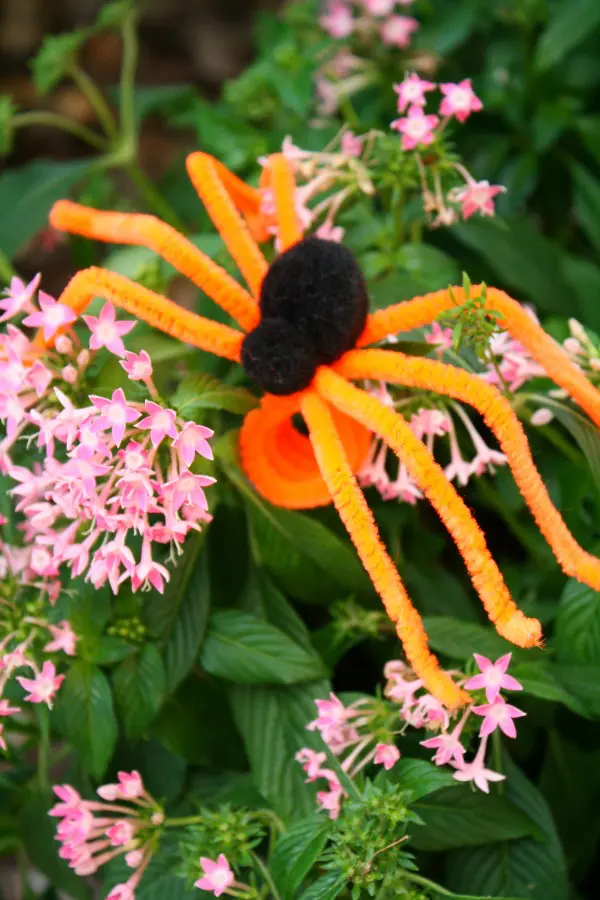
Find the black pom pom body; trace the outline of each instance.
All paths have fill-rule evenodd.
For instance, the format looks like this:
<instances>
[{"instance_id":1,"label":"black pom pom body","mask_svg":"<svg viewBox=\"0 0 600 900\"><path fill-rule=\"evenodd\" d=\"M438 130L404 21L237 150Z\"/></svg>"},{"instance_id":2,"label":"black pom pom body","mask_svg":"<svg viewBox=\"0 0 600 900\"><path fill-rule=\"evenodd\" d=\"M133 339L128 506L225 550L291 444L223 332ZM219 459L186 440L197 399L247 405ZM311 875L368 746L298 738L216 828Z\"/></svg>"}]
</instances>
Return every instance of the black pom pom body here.
<instances>
[{"instance_id":1,"label":"black pom pom body","mask_svg":"<svg viewBox=\"0 0 600 900\"><path fill-rule=\"evenodd\" d=\"M261 322L243 341L241 359L244 369L256 384L268 393L287 395L306 388L310 383L318 366L332 363L355 345L364 328L368 310L368 301L364 279L355 258L349 250L335 242L309 237L298 243L278 257L270 267L263 281L260 298Z\"/></svg>"}]
</instances>

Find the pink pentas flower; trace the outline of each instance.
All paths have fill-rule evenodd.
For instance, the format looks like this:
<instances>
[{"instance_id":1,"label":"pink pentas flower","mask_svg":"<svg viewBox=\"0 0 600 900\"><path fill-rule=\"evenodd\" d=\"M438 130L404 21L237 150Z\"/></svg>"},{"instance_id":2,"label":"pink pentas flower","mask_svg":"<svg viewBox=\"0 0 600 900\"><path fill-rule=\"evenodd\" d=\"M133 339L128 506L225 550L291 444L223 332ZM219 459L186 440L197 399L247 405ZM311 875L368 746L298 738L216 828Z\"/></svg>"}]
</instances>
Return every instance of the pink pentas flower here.
<instances>
[{"instance_id":1,"label":"pink pentas flower","mask_svg":"<svg viewBox=\"0 0 600 900\"><path fill-rule=\"evenodd\" d=\"M117 822L113 825L106 829L105 833L109 840L112 846L123 846L127 844L132 840L135 830L130 820L122 819Z\"/></svg>"},{"instance_id":2,"label":"pink pentas flower","mask_svg":"<svg viewBox=\"0 0 600 900\"><path fill-rule=\"evenodd\" d=\"M126 425L136 421L141 416L139 411L128 405L122 387L114 390L110 400L96 395L90 395L90 399L94 407L102 413L97 421L97 426L101 431L110 429L113 442L119 447L124 435Z\"/></svg>"},{"instance_id":3,"label":"pink pentas flower","mask_svg":"<svg viewBox=\"0 0 600 900\"><path fill-rule=\"evenodd\" d=\"M0 722L0 748L5 751L7 750L7 745L5 740L3 736L4 728L4 724Z\"/></svg>"},{"instance_id":4,"label":"pink pentas flower","mask_svg":"<svg viewBox=\"0 0 600 900\"><path fill-rule=\"evenodd\" d=\"M17 276L12 277L8 288L3 291L3 295L0 301L0 310L4 311L0 318L1 323L24 311L30 312L34 312L32 301L41 279L41 273L37 273L34 277L27 285Z\"/></svg>"},{"instance_id":5,"label":"pink pentas flower","mask_svg":"<svg viewBox=\"0 0 600 900\"><path fill-rule=\"evenodd\" d=\"M481 101L474 93L470 79L465 79L459 83L444 83L439 86L444 97L440 106L440 114L443 116L455 116L461 123L465 122L472 112L477 112L483 109L483 105Z\"/></svg>"},{"instance_id":6,"label":"pink pentas flower","mask_svg":"<svg viewBox=\"0 0 600 900\"><path fill-rule=\"evenodd\" d=\"M125 358L119 362L132 381L148 381L152 375L153 369L150 357L145 350L141 350L139 354L129 351L125 351Z\"/></svg>"},{"instance_id":7,"label":"pink pentas flower","mask_svg":"<svg viewBox=\"0 0 600 900\"><path fill-rule=\"evenodd\" d=\"M70 818L77 817L81 808L82 799L80 795L72 786L66 784L64 785L53 785L53 791L61 802L50 809L48 815L56 817L66 817Z\"/></svg>"},{"instance_id":8,"label":"pink pentas flower","mask_svg":"<svg viewBox=\"0 0 600 900\"><path fill-rule=\"evenodd\" d=\"M420 106L411 106L406 117L394 120L391 124L391 128L402 133L402 149L408 151L420 146L426 146L431 144L435 140L434 129L438 123L439 119L436 115L426 115Z\"/></svg>"},{"instance_id":9,"label":"pink pentas flower","mask_svg":"<svg viewBox=\"0 0 600 900\"><path fill-rule=\"evenodd\" d=\"M189 468L194 460L196 453L212 461L213 457L212 450L207 440L212 437L214 433L211 429L192 422L187 422L186 424L173 441L173 446L177 451L184 464Z\"/></svg>"},{"instance_id":10,"label":"pink pentas flower","mask_svg":"<svg viewBox=\"0 0 600 900\"><path fill-rule=\"evenodd\" d=\"M436 85L428 80L421 79L419 75L414 72L406 75L403 81L394 85L394 90L398 95L398 111L403 112L410 106L418 106L423 107L426 103L425 93L434 89Z\"/></svg>"},{"instance_id":11,"label":"pink pentas flower","mask_svg":"<svg viewBox=\"0 0 600 900\"><path fill-rule=\"evenodd\" d=\"M165 495L169 498L172 509L176 512L185 504L193 504L207 510L208 506L203 488L211 485L215 483L215 479L209 476L197 475L190 472L184 472L177 478L165 484L164 489Z\"/></svg>"},{"instance_id":12,"label":"pink pentas flower","mask_svg":"<svg viewBox=\"0 0 600 900\"><path fill-rule=\"evenodd\" d=\"M169 436L173 439L177 437L178 433L175 424L176 414L174 410L170 409L166 409L153 401L145 400L145 409L148 415L136 423L135 427L144 430L149 430L152 444L155 448L161 443L165 436Z\"/></svg>"},{"instance_id":13,"label":"pink pentas flower","mask_svg":"<svg viewBox=\"0 0 600 900\"><path fill-rule=\"evenodd\" d=\"M38 297L40 310L34 312L29 315L23 320L23 324L29 327L43 328L43 336L45 340L50 340L59 329L73 323L77 317L72 309L60 303L44 291L40 291Z\"/></svg>"},{"instance_id":14,"label":"pink pentas flower","mask_svg":"<svg viewBox=\"0 0 600 900\"><path fill-rule=\"evenodd\" d=\"M375 754L373 759L374 763L382 765L386 771L391 769L400 758L400 752L397 747L393 744L377 743L375 750Z\"/></svg>"},{"instance_id":15,"label":"pink pentas flower","mask_svg":"<svg viewBox=\"0 0 600 900\"><path fill-rule=\"evenodd\" d=\"M75 656L77 638L68 621L64 620L56 626L52 625L47 626L52 636L52 641L45 645L44 652L56 652L61 651L70 656Z\"/></svg>"},{"instance_id":16,"label":"pink pentas flower","mask_svg":"<svg viewBox=\"0 0 600 900\"><path fill-rule=\"evenodd\" d=\"M235 878L227 859L224 854L220 854L216 862L206 857L200 857L200 862L203 872L203 877L196 881L194 885L202 890L213 893L215 897L219 897L224 893L234 884Z\"/></svg>"},{"instance_id":17,"label":"pink pentas flower","mask_svg":"<svg viewBox=\"0 0 600 900\"><path fill-rule=\"evenodd\" d=\"M512 676L507 674L507 670L510 663L512 654L508 653L497 659L495 663L480 654L474 654L474 658L481 673L472 677L464 685L466 690L474 690L485 689L488 703L494 703L499 696L502 689L518 691L523 689L521 684Z\"/></svg>"},{"instance_id":18,"label":"pink pentas flower","mask_svg":"<svg viewBox=\"0 0 600 900\"><path fill-rule=\"evenodd\" d=\"M345 3L339 2L333 2L329 7L327 13L319 18L319 23L330 36L337 39L342 39L347 37L354 31L354 22L351 10Z\"/></svg>"},{"instance_id":19,"label":"pink pentas flower","mask_svg":"<svg viewBox=\"0 0 600 900\"><path fill-rule=\"evenodd\" d=\"M431 327L431 331L425 335L425 341L430 344L434 345L440 354L452 348L453 344L453 332L451 328L443 328L438 322L434 322Z\"/></svg>"},{"instance_id":20,"label":"pink pentas flower","mask_svg":"<svg viewBox=\"0 0 600 900\"><path fill-rule=\"evenodd\" d=\"M107 895L106 900L135 900L134 890L126 883L121 883L112 888L109 894Z\"/></svg>"},{"instance_id":21,"label":"pink pentas flower","mask_svg":"<svg viewBox=\"0 0 600 900\"><path fill-rule=\"evenodd\" d=\"M454 731L450 733L443 733L427 739L420 744L427 748L436 750L433 760L437 766L445 765L453 760L458 764L462 764L465 750Z\"/></svg>"},{"instance_id":22,"label":"pink pentas flower","mask_svg":"<svg viewBox=\"0 0 600 900\"><path fill-rule=\"evenodd\" d=\"M349 156L356 157L361 156L363 139L357 136L351 131L345 131L341 137L340 146L341 152Z\"/></svg>"},{"instance_id":23,"label":"pink pentas flower","mask_svg":"<svg viewBox=\"0 0 600 900\"><path fill-rule=\"evenodd\" d=\"M91 332L91 336L89 345L91 349L96 350L105 347L114 354L121 357L125 356L125 348L122 337L131 331L137 322L131 320L117 321L115 308L112 303L106 301L98 317L87 315L82 317Z\"/></svg>"},{"instance_id":24,"label":"pink pentas flower","mask_svg":"<svg viewBox=\"0 0 600 900\"><path fill-rule=\"evenodd\" d=\"M484 738L481 742L475 757L470 763L458 762L452 763L457 769L452 778L460 782L473 782L477 788L486 793L489 793L489 783L501 781L505 779L504 775L489 769L485 768L485 756L487 744L487 738Z\"/></svg>"},{"instance_id":25,"label":"pink pentas flower","mask_svg":"<svg viewBox=\"0 0 600 900\"><path fill-rule=\"evenodd\" d=\"M321 777L322 767L328 758L326 752L318 752L308 748L302 748L295 756L296 761L301 763L307 775L307 782L312 782Z\"/></svg>"},{"instance_id":26,"label":"pink pentas flower","mask_svg":"<svg viewBox=\"0 0 600 900\"><path fill-rule=\"evenodd\" d=\"M137 868L142 862L144 857L144 853L141 849L137 849L127 853L125 856L125 861L127 865L131 868Z\"/></svg>"},{"instance_id":27,"label":"pink pentas flower","mask_svg":"<svg viewBox=\"0 0 600 900\"><path fill-rule=\"evenodd\" d=\"M342 241L345 231L344 227L332 225L330 222L325 221L315 232L315 235L323 240L329 240L338 243Z\"/></svg>"},{"instance_id":28,"label":"pink pentas flower","mask_svg":"<svg viewBox=\"0 0 600 900\"><path fill-rule=\"evenodd\" d=\"M396 5L396 0L362 0L362 5L368 13L376 17L388 16L394 9Z\"/></svg>"},{"instance_id":29,"label":"pink pentas flower","mask_svg":"<svg viewBox=\"0 0 600 900\"><path fill-rule=\"evenodd\" d=\"M31 679L19 676L16 679L24 690L29 692L24 699L32 703L46 703L50 708L55 695L64 680L65 675L56 675L56 670L53 663L46 661L43 665L41 672L35 675L35 678Z\"/></svg>"},{"instance_id":30,"label":"pink pentas flower","mask_svg":"<svg viewBox=\"0 0 600 900\"><path fill-rule=\"evenodd\" d=\"M344 791L340 785L330 785L330 790L317 792L316 799L319 806L327 811L330 819L335 820L339 817Z\"/></svg>"},{"instance_id":31,"label":"pink pentas flower","mask_svg":"<svg viewBox=\"0 0 600 900\"><path fill-rule=\"evenodd\" d=\"M408 47L410 43L412 34L419 28L419 22L415 19L411 17L405 16L392 15L382 24L380 32L382 42L388 45L403 48Z\"/></svg>"},{"instance_id":32,"label":"pink pentas flower","mask_svg":"<svg viewBox=\"0 0 600 900\"><path fill-rule=\"evenodd\" d=\"M502 732L507 736L513 738L517 737L516 727L513 720L526 715L526 713L512 705L508 704L502 697L498 697L494 702L473 707L472 711L476 714L484 717L480 731L480 737L485 737L492 733L499 727Z\"/></svg>"},{"instance_id":33,"label":"pink pentas flower","mask_svg":"<svg viewBox=\"0 0 600 900\"><path fill-rule=\"evenodd\" d=\"M164 584L170 580L170 574L166 568L153 560L150 541L145 539L142 546L141 561L135 568L131 575L132 591L137 591L139 587L146 584L151 586L161 594L164 592ZM129 576L125 575L124 578Z\"/></svg>"},{"instance_id":34,"label":"pink pentas flower","mask_svg":"<svg viewBox=\"0 0 600 900\"><path fill-rule=\"evenodd\" d=\"M9 701L5 699L0 699L0 717L8 717L16 714L21 711L20 707L11 706Z\"/></svg>"},{"instance_id":35,"label":"pink pentas flower","mask_svg":"<svg viewBox=\"0 0 600 900\"><path fill-rule=\"evenodd\" d=\"M482 216L493 216L495 213L494 199L498 194L507 192L504 186L492 185L486 180L478 181L472 180L465 187L456 191L454 195L456 201L461 204L461 210L464 220L468 219L478 211Z\"/></svg>"}]
</instances>

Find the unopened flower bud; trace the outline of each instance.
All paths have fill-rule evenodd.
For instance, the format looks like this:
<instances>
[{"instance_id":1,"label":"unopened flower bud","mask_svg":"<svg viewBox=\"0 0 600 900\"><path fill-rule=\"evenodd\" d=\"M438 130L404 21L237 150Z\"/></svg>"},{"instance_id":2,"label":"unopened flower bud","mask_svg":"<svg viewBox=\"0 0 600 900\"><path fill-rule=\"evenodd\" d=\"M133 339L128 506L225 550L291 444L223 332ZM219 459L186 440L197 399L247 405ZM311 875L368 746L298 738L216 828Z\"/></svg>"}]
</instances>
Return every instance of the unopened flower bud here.
<instances>
[{"instance_id":1,"label":"unopened flower bud","mask_svg":"<svg viewBox=\"0 0 600 900\"><path fill-rule=\"evenodd\" d=\"M533 413L530 420L531 424L535 426L542 426L548 424L554 417L552 412L547 407L541 407Z\"/></svg>"},{"instance_id":2,"label":"unopened flower bud","mask_svg":"<svg viewBox=\"0 0 600 900\"><path fill-rule=\"evenodd\" d=\"M574 337L566 338L563 344L565 351L572 355L579 355L583 353L583 349L578 339Z\"/></svg>"},{"instance_id":3,"label":"unopened flower bud","mask_svg":"<svg viewBox=\"0 0 600 900\"><path fill-rule=\"evenodd\" d=\"M71 354L73 350L73 345L71 340L65 335L58 335L55 341L55 348L59 353L67 355Z\"/></svg>"},{"instance_id":4,"label":"unopened flower bud","mask_svg":"<svg viewBox=\"0 0 600 900\"><path fill-rule=\"evenodd\" d=\"M67 365L62 369L61 374L62 379L66 382L70 384L74 384L77 380L78 374L76 368L72 365Z\"/></svg>"},{"instance_id":5,"label":"unopened flower bud","mask_svg":"<svg viewBox=\"0 0 600 900\"><path fill-rule=\"evenodd\" d=\"M85 349L78 354L77 359L77 363L80 369L85 369L89 365L90 355L89 350Z\"/></svg>"}]
</instances>

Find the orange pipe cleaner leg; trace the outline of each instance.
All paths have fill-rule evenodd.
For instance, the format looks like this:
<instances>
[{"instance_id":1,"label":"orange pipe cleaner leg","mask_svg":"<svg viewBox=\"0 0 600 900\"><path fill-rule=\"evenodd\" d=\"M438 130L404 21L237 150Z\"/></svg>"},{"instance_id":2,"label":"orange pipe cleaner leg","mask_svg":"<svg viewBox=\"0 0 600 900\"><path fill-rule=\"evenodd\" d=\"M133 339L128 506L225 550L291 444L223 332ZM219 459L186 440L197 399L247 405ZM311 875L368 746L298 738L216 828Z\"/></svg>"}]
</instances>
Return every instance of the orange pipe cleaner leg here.
<instances>
[{"instance_id":1,"label":"orange pipe cleaner leg","mask_svg":"<svg viewBox=\"0 0 600 900\"><path fill-rule=\"evenodd\" d=\"M550 498L533 461L526 435L509 402L494 386L463 370L432 360L409 357L401 353L379 350L360 350L348 353L335 369L342 375L349 379L364 378L379 379L450 396L475 408L482 416L486 424L495 435L507 459L515 480L541 531L566 574L579 580L596 590L600 590L600 560L583 550L575 540Z\"/></svg>"},{"instance_id":2,"label":"orange pipe cleaner leg","mask_svg":"<svg viewBox=\"0 0 600 900\"><path fill-rule=\"evenodd\" d=\"M309 428L310 437L318 464L335 505L365 567L383 601L388 616L395 626L408 660L429 691L447 707L453 708L470 701L469 695L460 689L442 669L428 647L428 642L421 618L412 604L396 569L386 552L379 536L373 516L351 470L328 407L320 397L311 390L302 397L302 411Z\"/></svg>"},{"instance_id":3,"label":"orange pipe cleaner leg","mask_svg":"<svg viewBox=\"0 0 600 900\"><path fill-rule=\"evenodd\" d=\"M527 349L530 354L545 370L552 380L566 390L573 399L584 409L595 423L600 426L600 394L577 367L572 362L564 350L536 324L523 307L504 292L493 288L486 288L486 308L498 312L501 316L500 324ZM448 289L432 293L377 311L369 316L365 330L358 344L363 346L380 341L389 335L423 326L432 322L442 313L456 308ZM458 304L463 303L466 299L463 287L454 287L451 292ZM482 286L473 286L472 291L475 295Z\"/></svg>"},{"instance_id":4,"label":"orange pipe cleaner leg","mask_svg":"<svg viewBox=\"0 0 600 900\"><path fill-rule=\"evenodd\" d=\"M285 251L302 239L302 232L296 211L296 203L295 199L296 185L292 168L290 163L282 153L270 155L265 166L261 180L261 185L273 191L281 252Z\"/></svg>"},{"instance_id":5,"label":"orange pipe cleaner leg","mask_svg":"<svg viewBox=\"0 0 600 900\"><path fill-rule=\"evenodd\" d=\"M122 276L103 269L93 267L80 271L72 278L58 299L62 303L75 311L79 316L95 296L100 296L171 336L232 361L239 362L243 334L229 327L209 320L183 309L173 302L137 284ZM40 330L35 337L35 345L41 349L53 343L44 341Z\"/></svg>"},{"instance_id":6,"label":"orange pipe cleaner leg","mask_svg":"<svg viewBox=\"0 0 600 900\"><path fill-rule=\"evenodd\" d=\"M188 156L186 163L188 173L193 185L203 202L211 218L243 275L254 297L258 297L263 279L268 265L242 217L238 212L226 186L221 179L220 174L221 168L211 156L197 151Z\"/></svg>"},{"instance_id":7,"label":"orange pipe cleaner leg","mask_svg":"<svg viewBox=\"0 0 600 900\"><path fill-rule=\"evenodd\" d=\"M443 471L420 440L414 435L408 424L400 414L382 404L375 398L351 384L333 371L324 367L318 370L314 384L320 395L346 414L350 415L377 434L402 460L411 476L433 506L457 545L488 615L499 633L508 640L522 647L532 647L541 642L541 625L536 619L525 617L513 601L501 574L488 549L482 532L464 502L446 478Z\"/></svg>"},{"instance_id":8,"label":"orange pipe cleaner leg","mask_svg":"<svg viewBox=\"0 0 600 900\"><path fill-rule=\"evenodd\" d=\"M226 272L169 225L150 215L99 211L65 200L61 200L54 204L50 214L50 224L59 230L79 234L94 240L147 247L162 257L192 281L237 321L244 330L252 330L259 322L259 311L256 303L249 293Z\"/></svg>"}]
</instances>

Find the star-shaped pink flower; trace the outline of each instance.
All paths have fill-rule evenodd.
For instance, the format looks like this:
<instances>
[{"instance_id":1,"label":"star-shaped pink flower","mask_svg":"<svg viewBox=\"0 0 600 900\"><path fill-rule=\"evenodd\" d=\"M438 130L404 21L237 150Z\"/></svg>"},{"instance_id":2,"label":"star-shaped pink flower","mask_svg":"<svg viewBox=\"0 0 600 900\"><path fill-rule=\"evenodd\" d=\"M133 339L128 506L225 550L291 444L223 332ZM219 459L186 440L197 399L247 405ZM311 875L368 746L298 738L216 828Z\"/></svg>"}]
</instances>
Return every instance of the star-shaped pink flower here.
<instances>
[{"instance_id":1,"label":"star-shaped pink flower","mask_svg":"<svg viewBox=\"0 0 600 900\"><path fill-rule=\"evenodd\" d=\"M24 311L33 312L32 300L41 280L41 273L39 273L26 285L19 277L15 276L11 278L10 285L3 293L3 297L0 301L0 309L5 310L0 318L1 323Z\"/></svg>"},{"instance_id":2,"label":"star-shaped pink flower","mask_svg":"<svg viewBox=\"0 0 600 900\"><path fill-rule=\"evenodd\" d=\"M24 690L29 692L24 699L32 703L45 703L51 708L54 697L64 680L65 675L56 675L56 670L53 663L46 661L43 666L42 671L36 675L33 679L17 676L16 679Z\"/></svg>"},{"instance_id":3,"label":"star-shaped pink flower","mask_svg":"<svg viewBox=\"0 0 600 900\"><path fill-rule=\"evenodd\" d=\"M74 322L77 317L72 309L57 301L44 291L40 291L38 295L38 301L40 306L40 310L34 312L29 315L23 320L23 324L29 327L43 328L43 336L45 340L51 339L61 327L64 327Z\"/></svg>"},{"instance_id":4,"label":"star-shaped pink flower","mask_svg":"<svg viewBox=\"0 0 600 900\"><path fill-rule=\"evenodd\" d=\"M407 74L402 82L394 85L394 90L398 95L398 111L403 112L409 107L414 105L422 107L425 106L426 100L425 93L434 89L436 84L422 79L414 72L409 75Z\"/></svg>"},{"instance_id":5,"label":"star-shaped pink flower","mask_svg":"<svg viewBox=\"0 0 600 900\"><path fill-rule=\"evenodd\" d=\"M463 782L472 782L482 791L489 794L489 782L498 782L504 780L505 776L497 772L485 768L484 761L476 757L471 763L463 763L459 769L454 773L453 777L456 781Z\"/></svg>"},{"instance_id":6,"label":"star-shaped pink flower","mask_svg":"<svg viewBox=\"0 0 600 900\"><path fill-rule=\"evenodd\" d=\"M77 637L67 620L64 620L56 626L52 625L47 625L53 639L43 648L45 652L54 652L61 651L70 656L74 656L77 639Z\"/></svg>"},{"instance_id":7,"label":"star-shaped pink flower","mask_svg":"<svg viewBox=\"0 0 600 900\"><path fill-rule=\"evenodd\" d=\"M0 699L0 717L8 717L18 713L22 710L18 707L11 706L9 701L5 699Z\"/></svg>"},{"instance_id":8,"label":"star-shaped pink flower","mask_svg":"<svg viewBox=\"0 0 600 900\"><path fill-rule=\"evenodd\" d=\"M127 405L123 389L119 388L114 391L110 400L96 395L90 395L91 402L101 413L97 420L99 430L111 430L112 440L119 447L124 435L126 425L137 420L141 414L139 411Z\"/></svg>"},{"instance_id":9,"label":"star-shaped pink flower","mask_svg":"<svg viewBox=\"0 0 600 900\"><path fill-rule=\"evenodd\" d=\"M400 752L397 747L393 744L377 743L375 750L375 754L373 759L374 763L382 765L386 771L391 769L400 758Z\"/></svg>"},{"instance_id":10,"label":"star-shaped pink flower","mask_svg":"<svg viewBox=\"0 0 600 900\"><path fill-rule=\"evenodd\" d=\"M527 715L524 712L512 705L506 703L503 698L499 697L495 702L481 705L473 707L472 711L476 714L484 717L480 731L480 737L485 737L494 732L498 726L507 737L516 738L517 734L515 725L513 719Z\"/></svg>"},{"instance_id":11,"label":"star-shaped pink flower","mask_svg":"<svg viewBox=\"0 0 600 900\"><path fill-rule=\"evenodd\" d=\"M468 219L478 211L482 216L493 216L495 213L494 199L498 194L506 192L506 188L498 185L490 185L487 180L469 182L465 187L457 191L455 195L455 200L461 204L461 210L464 220Z\"/></svg>"},{"instance_id":12,"label":"star-shaped pink flower","mask_svg":"<svg viewBox=\"0 0 600 900\"><path fill-rule=\"evenodd\" d=\"M193 461L196 453L208 459L213 459L213 453L207 439L213 436L214 432L210 429L192 422L187 422L181 431L173 442L173 446L177 451L184 464L189 468Z\"/></svg>"},{"instance_id":13,"label":"star-shaped pink flower","mask_svg":"<svg viewBox=\"0 0 600 900\"><path fill-rule=\"evenodd\" d=\"M174 410L170 409L165 409L158 404L149 400L145 400L145 408L148 415L139 421L134 427L145 430L150 430L150 436L152 444L156 448L163 439L167 435L173 439L177 438L178 434L175 424L176 414Z\"/></svg>"},{"instance_id":14,"label":"star-shaped pink flower","mask_svg":"<svg viewBox=\"0 0 600 900\"><path fill-rule=\"evenodd\" d=\"M459 83L444 83L439 86L444 97L440 106L440 114L443 116L455 116L461 123L465 122L471 113L479 111L483 109L483 105L481 101L474 93L470 79L465 79Z\"/></svg>"},{"instance_id":15,"label":"star-shaped pink flower","mask_svg":"<svg viewBox=\"0 0 600 900\"><path fill-rule=\"evenodd\" d=\"M512 676L506 674L512 654L508 653L498 659L495 663L480 654L473 654L481 674L475 675L466 682L465 689L470 690L485 689L488 703L493 703L499 696L501 689L518 691L523 689L521 684Z\"/></svg>"},{"instance_id":16,"label":"star-shaped pink flower","mask_svg":"<svg viewBox=\"0 0 600 900\"><path fill-rule=\"evenodd\" d=\"M185 472L177 478L165 484L164 487L165 495L170 498L172 508L175 513L186 503L190 503L200 507L206 510L208 506L203 488L214 483L215 479L209 476L197 475L190 472Z\"/></svg>"},{"instance_id":17,"label":"star-shaped pink flower","mask_svg":"<svg viewBox=\"0 0 600 900\"><path fill-rule=\"evenodd\" d=\"M409 46L412 33L419 29L419 22L412 17L404 16L392 15L385 21L381 27L381 38L384 43L390 46L404 48Z\"/></svg>"},{"instance_id":18,"label":"star-shaped pink flower","mask_svg":"<svg viewBox=\"0 0 600 900\"><path fill-rule=\"evenodd\" d=\"M150 357L144 349L139 354L129 351L125 351L125 359L119 363L126 372L131 380L136 381L147 381L151 378L153 370Z\"/></svg>"},{"instance_id":19,"label":"star-shaped pink flower","mask_svg":"<svg viewBox=\"0 0 600 900\"><path fill-rule=\"evenodd\" d=\"M200 857L200 862L203 872L203 877L196 881L194 885L202 890L211 892L217 897L221 896L230 887L234 884L234 875L224 854L220 854L216 862L206 857Z\"/></svg>"},{"instance_id":20,"label":"star-shaped pink flower","mask_svg":"<svg viewBox=\"0 0 600 900\"><path fill-rule=\"evenodd\" d=\"M411 106L406 117L395 120L391 123L391 128L402 133L402 150L411 150L419 145L426 146L432 143L435 139L434 130L439 120L436 115L426 115L420 106Z\"/></svg>"},{"instance_id":21,"label":"star-shaped pink flower","mask_svg":"<svg viewBox=\"0 0 600 900\"><path fill-rule=\"evenodd\" d=\"M83 318L91 332L90 349L96 350L105 347L111 352L118 356L123 357L126 353L122 337L131 331L137 322L129 320L117 322L115 309L112 303L106 302L103 307L98 318L84 314Z\"/></svg>"},{"instance_id":22,"label":"star-shaped pink flower","mask_svg":"<svg viewBox=\"0 0 600 900\"><path fill-rule=\"evenodd\" d=\"M354 29L354 23L352 13L349 7L342 2L333 2L329 7L327 13L319 18L319 23L324 30L332 37L336 39L342 39L348 37Z\"/></svg>"}]
</instances>

